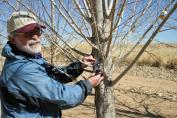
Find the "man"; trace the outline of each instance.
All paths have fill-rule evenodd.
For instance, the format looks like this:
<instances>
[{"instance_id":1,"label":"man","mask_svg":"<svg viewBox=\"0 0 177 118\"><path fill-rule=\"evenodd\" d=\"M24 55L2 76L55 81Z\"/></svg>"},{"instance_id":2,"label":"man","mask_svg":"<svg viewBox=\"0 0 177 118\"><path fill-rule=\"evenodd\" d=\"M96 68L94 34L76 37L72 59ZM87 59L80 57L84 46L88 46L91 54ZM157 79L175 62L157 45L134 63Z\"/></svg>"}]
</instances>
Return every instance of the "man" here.
<instances>
[{"instance_id":1,"label":"man","mask_svg":"<svg viewBox=\"0 0 177 118\"><path fill-rule=\"evenodd\" d=\"M64 83L71 82L73 78L77 78L83 71L86 66L94 63L95 59L91 56L86 56L82 59L84 63L78 62L73 63L68 66L64 68L59 69L49 64L42 58L41 54L41 50L40 37L42 33L42 29L46 27L38 23L35 16L31 13L24 11L20 11L18 12L14 12L10 18L7 23L7 30L9 34L9 40L3 49L2 54L6 58L4 66L1 74L0 81L1 94L2 116L4 118L39 118L43 117L47 118L54 117L61 118L61 110L71 108L76 106L82 103L86 97L91 91L92 87L96 87L104 78L100 73L91 76L86 80L82 80L73 85L69 85Z\"/></svg>"}]
</instances>

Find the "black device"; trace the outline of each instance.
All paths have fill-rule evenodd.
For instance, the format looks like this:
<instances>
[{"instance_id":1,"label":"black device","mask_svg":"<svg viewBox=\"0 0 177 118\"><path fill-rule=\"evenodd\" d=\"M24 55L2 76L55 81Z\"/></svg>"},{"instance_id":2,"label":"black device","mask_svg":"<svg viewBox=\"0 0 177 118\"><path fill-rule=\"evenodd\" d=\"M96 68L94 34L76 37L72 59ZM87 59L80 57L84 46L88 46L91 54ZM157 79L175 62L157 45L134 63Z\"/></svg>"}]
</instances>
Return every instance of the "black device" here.
<instances>
[{"instance_id":1,"label":"black device","mask_svg":"<svg viewBox=\"0 0 177 118\"><path fill-rule=\"evenodd\" d=\"M97 73L101 72L101 65L97 60L93 65L93 72L95 72L95 74L99 74Z\"/></svg>"}]
</instances>

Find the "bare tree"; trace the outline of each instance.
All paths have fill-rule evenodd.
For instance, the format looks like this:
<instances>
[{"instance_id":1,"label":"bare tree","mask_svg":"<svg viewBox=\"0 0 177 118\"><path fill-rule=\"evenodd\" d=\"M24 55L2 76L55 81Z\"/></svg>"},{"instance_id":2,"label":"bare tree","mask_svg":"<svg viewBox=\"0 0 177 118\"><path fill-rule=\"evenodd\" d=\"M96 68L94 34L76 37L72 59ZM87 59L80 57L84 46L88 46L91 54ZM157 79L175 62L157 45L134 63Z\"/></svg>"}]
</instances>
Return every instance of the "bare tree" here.
<instances>
[{"instance_id":1,"label":"bare tree","mask_svg":"<svg viewBox=\"0 0 177 118\"><path fill-rule=\"evenodd\" d=\"M51 25L53 26L50 26L54 29L55 29L54 20L55 22L54 9L54 3L55 5L54 0L50 0L51 4L50 2L51 6ZM54 58L55 54L55 45L52 43L50 47L51 49L50 54L51 52L51 58L50 56L51 64L54 64L54 60L55 56ZM51 37L54 38L55 40L55 37Z\"/></svg>"},{"instance_id":2,"label":"bare tree","mask_svg":"<svg viewBox=\"0 0 177 118\"><path fill-rule=\"evenodd\" d=\"M2 4L11 12L15 10L28 10L37 16L41 22L45 23L47 27L47 31L44 38L52 45L56 46L58 51L66 55L67 58L71 61L77 59L73 53L76 53L80 55L84 55L89 53L79 50L75 44L83 43L83 44L87 43L93 50L88 54L91 54L96 58L101 70L104 71L108 78L100 84L95 90L95 98L96 114L97 118L116 118L115 103L115 99L113 86L123 77L138 59L142 54L154 38L160 31L173 30L177 28L176 26L169 26L164 24L168 24L167 20L170 19L170 22L174 22L177 20L173 14L177 7L177 2L174 0L167 1L145 0L100 0L55 0L44 1L42 0L32 1L34 0L16 0L16 4L18 4L18 9L15 6L12 0L2 0L0 4ZM132 52L142 41L145 41L144 46L126 69L115 78L112 78L112 73L116 67L128 57ZM116 58L116 64L114 64L112 59L112 55L115 51L119 52ZM128 43L134 44L131 46L124 45ZM161 28L165 25L166 29ZM51 7L47 4L50 3Z\"/></svg>"}]
</instances>

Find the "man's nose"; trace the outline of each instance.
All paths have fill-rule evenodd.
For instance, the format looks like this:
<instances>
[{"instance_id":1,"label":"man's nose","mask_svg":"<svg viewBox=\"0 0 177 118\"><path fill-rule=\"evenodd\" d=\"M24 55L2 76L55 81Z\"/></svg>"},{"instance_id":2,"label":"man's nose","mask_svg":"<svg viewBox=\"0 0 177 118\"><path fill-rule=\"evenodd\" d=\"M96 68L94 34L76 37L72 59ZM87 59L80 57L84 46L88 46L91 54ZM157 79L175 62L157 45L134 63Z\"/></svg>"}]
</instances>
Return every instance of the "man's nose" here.
<instances>
[{"instance_id":1,"label":"man's nose","mask_svg":"<svg viewBox=\"0 0 177 118\"><path fill-rule=\"evenodd\" d=\"M33 40L39 40L40 38L40 36L36 34L35 33L32 37Z\"/></svg>"}]
</instances>

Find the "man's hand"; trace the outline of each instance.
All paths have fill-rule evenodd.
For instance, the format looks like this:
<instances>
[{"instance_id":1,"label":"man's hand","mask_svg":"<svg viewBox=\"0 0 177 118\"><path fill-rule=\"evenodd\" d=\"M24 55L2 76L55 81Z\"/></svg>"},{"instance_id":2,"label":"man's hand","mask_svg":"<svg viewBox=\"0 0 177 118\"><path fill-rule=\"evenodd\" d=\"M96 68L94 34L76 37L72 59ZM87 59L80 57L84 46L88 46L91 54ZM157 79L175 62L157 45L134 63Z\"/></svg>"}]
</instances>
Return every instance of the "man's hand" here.
<instances>
[{"instance_id":1,"label":"man's hand","mask_svg":"<svg viewBox=\"0 0 177 118\"><path fill-rule=\"evenodd\" d=\"M93 87L95 87L100 84L101 81L106 78L105 74L101 73L97 73L99 74L94 75L96 74L91 75L91 76L86 80L90 82Z\"/></svg>"},{"instance_id":2,"label":"man's hand","mask_svg":"<svg viewBox=\"0 0 177 118\"><path fill-rule=\"evenodd\" d=\"M88 56L84 56L82 60L83 62L81 66L83 69L90 65L93 65L95 63L96 59L94 59L92 55L86 55Z\"/></svg>"}]
</instances>

